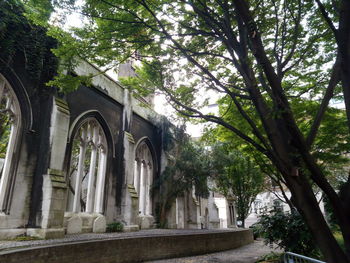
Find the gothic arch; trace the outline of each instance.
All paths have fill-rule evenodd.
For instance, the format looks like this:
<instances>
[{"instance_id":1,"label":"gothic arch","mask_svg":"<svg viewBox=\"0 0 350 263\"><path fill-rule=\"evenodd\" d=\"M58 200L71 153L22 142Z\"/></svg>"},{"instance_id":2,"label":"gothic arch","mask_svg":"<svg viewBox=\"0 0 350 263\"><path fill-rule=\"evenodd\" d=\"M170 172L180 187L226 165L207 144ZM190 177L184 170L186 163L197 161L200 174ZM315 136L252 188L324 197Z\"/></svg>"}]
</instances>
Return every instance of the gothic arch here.
<instances>
[{"instance_id":1,"label":"gothic arch","mask_svg":"<svg viewBox=\"0 0 350 263\"><path fill-rule=\"evenodd\" d=\"M19 150L23 134L23 120L22 113L24 109L21 108L21 104L18 98L18 93L16 93L12 86L2 74L0 74L0 211L7 213L9 213L12 196L18 163L19 157Z\"/></svg>"},{"instance_id":2,"label":"gothic arch","mask_svg":"<svg viewBox=\"0 0 350 263\"><path fill-rule=\"evenodd\" d=\"M98 213L102 214L104 211L105 198L106 194L105 192L110 160L113 150L113 143L111 134L107 124L98 112L89 112L80 116L73 123L70 135L68 151L69 160L67 168L67 174L68 194L66 211L77 213L81 212L92 213Z\"/></svg>"},{"instance_id":3,"label":"gothic arch","mask_svg":"<svg viewBox=\"0 0 350 263\"><path fill-rule=\"evenodd\" d=\"M25 90L25 86L19 77L13 70L9 68L6 72L0 73L0 79L4 79L12 89L16 96L20 106L21 116L21 124L23 131L27 131L34 132L33 129L33 112L29 96L26 89Z\"/></svg>"},{"instance_id":4,"label":"gothic arch","mask_svg":"<svg viewBox=\"0 0 350 263\"><path fill-rule=\"evenodd\" d=\"M151 187L153 183L155 173L156 173L157 166L154 149L151 143L147 137L144 137L139 140L135 147L134 169L134 173L133 182L135 189L138 194L139 198L138 211L141 216L148 215L152 215L152 203Z\"/></svg>"},{"instance_id":5,"label":"gothic arch","mask_svg":"<svg viewBox=\"0 0 350 263\"><path fill-rule=\"evenodd\" d=\"M69 144L74 137L72 136L80 126L81 122L90 117L96 119L99 123L103 129L107 138L108 142L111 142L107 145L110 147L111 156L115 157L115 141L112 135L110 125L109 127L108 123L99 111L95 110L90 110L82 113L74 119L70 126L71 126L68 136L68 142Z\"/></svg>"}]
</instances>

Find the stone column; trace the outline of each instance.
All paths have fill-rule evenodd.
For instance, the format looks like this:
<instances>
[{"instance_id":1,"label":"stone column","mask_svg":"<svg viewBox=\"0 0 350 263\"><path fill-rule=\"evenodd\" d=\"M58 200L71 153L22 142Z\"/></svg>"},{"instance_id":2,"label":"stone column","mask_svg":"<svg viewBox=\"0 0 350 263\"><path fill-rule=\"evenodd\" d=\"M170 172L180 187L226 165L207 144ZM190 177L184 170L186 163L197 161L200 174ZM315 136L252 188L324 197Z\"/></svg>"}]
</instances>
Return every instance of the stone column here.
<instances>
[{"instance_id":1,"label":"stone column","mask_svg":"<svg viewBox=\"0 0 350 263\"><path fill-rule=\"evenodd\" d=\"M53 106L50 129L50 144L51 146L49 166L47 174L43 175L43 184L42 217L41 228L27 230L27 235L39 236L43 238L59 238L64 236L64 230L63 226L64 214L66 206L66 192L67 188L66 183L65 176L63 172L63 167L69 128L69 120L70 114L68 106L65 101L54 97L53 102Z\"/></svg>"},{"instance_id":2,"label":"stone column","mask_svg":"<svg viewBox=\"0 0 350 263\"><path fill-rule=\"evenodd\" d=\"M152 205L151 190L150 188L152 184L152 168L150 164L148 164L147 167L147 179L146 196L146 214L148 215L152 215Z\"/></svg>"},{"instance_id":3,"label":"stone column","mask_svg":"<svg viewBox=\"0 0 350 263\"><path fill-rule=\"evenodd\" d=\"M86 131L84 130L83 129L82 135L82 139L80 143L78 166L77 173L75 178L75 182L74 193L75 191L73 202L73 212L76 213L80 212L80 208L81 208L80 204L81 186L84 170L84 165L86 149L85 139L86 135Z\"/></svg>"},{"instance_id":4,"label":"stone column","mask_svg":"<svg viewBox=\"0 0 350 263\"><path fill-rule=\"evenodd\" d=\"M98 127L93 127L93 137L92 142L93 140L91 155L90 161L89 174L87 192L86 212L91 213L93 212L94 204L95 190L96 190L94 186L95 180L95 173L97 157L97 146L96 148L98 137Z\"/></svg>"},{"instance_id":5,"label":"stone column","mask_svg":"<svg viewBox=\"0 0 350 263\"><path fill-rule=\"evenodd\" d=\"M134 186L137 193L139 193L139 187L140 171L141 165L139 160L135 160L134 165L134 175L133 175Z\"/></svg>"},{"instance_id":6,"label":"stone column","mask_svg":"<svg viewBox=\"0 0 350 263\"><path fill-rule=\"evenodd\" d=\"M140 189L137 189L140 183L140 179L139 175L140 171L140 162L137 163L137 167L135 167L135 159L134 152L135 142L132 134L124 130L124 155L125 173L125 177L123 185L121 205L121 209L120 220L125 222L124 231L134 231L140 229L137 223L137 219L139 210L139 193Z\"/></svg>"},{"instance_id":7,"label":"stone column","mask_svg":"<svg viewBox=\"0 0 350 263\"><path fill-rule=\"evenodd\" d=\"M135 162L134 150L135 142L133 136L130 132L130 130L132 119L132 99L131 95L127 89L124 89L123 108L123 124L121 132L123 133L123 140L124 150L123 154L124 166L124 180L122 183L122 189L121 212L119 216L119 220L125 222L124 230L127 231L138 230L138 225L136 224L138 212L138 196L135 187L133 179L134 168ZM133 76L129 74L136 74L131 72L130 72L128 67L120 66L118 77L128 77Z\"/></svg>"},{"instance_id":8,"label":"stone column","mask_svg":"<svg viewBox=\"0 0 350 263\"><path fill-rule=\"evenodd\" d=\"M106 153L105 149L101 148L99 152L99 162L97 176L96 192L95 197L95 212L98 213L102 214L103 212L103 206L105 183L106 163Z\"/></svg>"},{"instance_id":9,"label":"stone column","mask_svg":"<svg viewBox=\"0 0 350 263\"><path fill-rule=\"evenodd\" d=\"M145 189L146 191L145 186L146 180L145 181L146 174L146 169L145 164L143 161L141 165L140 182L139 200L139 210L141 215L144 215L145 213Z\"/></svg>"}]
</instances>

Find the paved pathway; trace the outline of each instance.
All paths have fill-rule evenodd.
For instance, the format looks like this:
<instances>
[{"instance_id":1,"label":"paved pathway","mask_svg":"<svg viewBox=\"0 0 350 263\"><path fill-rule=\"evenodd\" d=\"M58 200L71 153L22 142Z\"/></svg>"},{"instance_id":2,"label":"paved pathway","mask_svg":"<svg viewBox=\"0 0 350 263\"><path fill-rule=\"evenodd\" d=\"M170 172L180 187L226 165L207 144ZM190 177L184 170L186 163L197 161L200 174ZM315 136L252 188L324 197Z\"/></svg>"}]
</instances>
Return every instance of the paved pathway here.
<instances>
[{"instance_id":1,"label":"paved pathway","mask_svg":"<svg viewBox=\"0 0 350 263\"><path fill-rule=\"evenodd\" d=\"M261 257L271 252L281 253L281 251L277 249L270 248L269 246L264 245L263 241L256 241L253 243L236 249L220 252L202 255L198 256L178 258L172 259L151 261L143 262L146 263L254 263Z\"/></svg>"}]
</instances>

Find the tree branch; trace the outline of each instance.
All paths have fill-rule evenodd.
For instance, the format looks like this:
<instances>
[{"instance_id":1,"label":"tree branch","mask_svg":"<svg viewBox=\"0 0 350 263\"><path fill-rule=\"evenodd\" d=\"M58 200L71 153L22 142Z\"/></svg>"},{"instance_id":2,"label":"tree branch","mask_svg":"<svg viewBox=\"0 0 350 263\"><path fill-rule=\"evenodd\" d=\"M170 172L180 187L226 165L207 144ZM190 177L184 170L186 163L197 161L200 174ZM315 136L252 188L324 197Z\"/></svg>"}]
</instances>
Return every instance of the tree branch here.
<instances>
[{"instance_id":1,"label":"tree branch","mask_svg":"<svg viewBox=\"0 0 350 263\"><path fill-rule=\"evenodd\" d=\"M321 13L321 14L325 20L329 27L331 29L334 34L335 38L337 41L338 43L338 31L335 27L327 12L325 7L321 2L320 0L315 0L315 1L317 4Z\"/></svg>"},{"instance_id":2,"label":"tree branch","mask_svg":"<svg viewBox=\"0 0 350 263\"><path fill-rule=\"evenodd\" d=\"M308 148L312 148L311 147L317 134L318 128L320 127L321 121L327 109L330 100L333 96L335 87L339 83L340 79L340 66L338 60L337 60L334 65L332 71L331 77L327 88L321 104L313 122L307 137L306 142Z\"/></svg>"}]
</instances>

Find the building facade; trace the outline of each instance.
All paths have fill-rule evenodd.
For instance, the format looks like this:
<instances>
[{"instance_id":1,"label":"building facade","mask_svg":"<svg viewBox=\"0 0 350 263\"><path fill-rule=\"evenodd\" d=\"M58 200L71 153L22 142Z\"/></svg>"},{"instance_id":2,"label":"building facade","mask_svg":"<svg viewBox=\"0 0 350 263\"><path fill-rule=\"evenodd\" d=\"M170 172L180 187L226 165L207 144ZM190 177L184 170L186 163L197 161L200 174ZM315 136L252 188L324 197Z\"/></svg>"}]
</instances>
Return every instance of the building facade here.
<instances>
[{"instance_id":1,"label":"building facade","mask_svg":"<svg viewBox=\"0 0 350 263\"><path fill-rule=\"evenodd\" d=\"M165 147L165 133L169 133L169 123L164 116L158 114L152 110L153 97L136 98L118 82L85 61L81 61L69 74L74 75L95 75L90 86L83 85L71 92L65 94L45 84L56 75L58 62L51 50L57 45L56 41L46 36L44 29L30 24L22 14L23 9L19 2L3 2L0 14L4 22L0 33L0 239L8 238L20 235L30 235L45 238L58 238L67 233L104 232L108 223L121 222L127 231L157 227L159 220L159 208L164 190L161 185L155 184L162 175L171 155ZM194 191L182 195L177 198L166 215L169 228L214 228L223 227L223 208L228 205L225 201L220 203L220 209L213 193L206 199L197 197ZM130 62L119 67L119 77L135 76Z\"/></svg>"},{"instance_id":2,"label":"building facade","mask_svg":"<svg viewBox=\"0 0 350 263\"><path fill-rule=\"evenodd\" d=\"M126 231L157 227L157 206L160 200L157 192L161 189L152 189L153 183L161 174L168 162L162 139L164 131L161 124L167 121L163 116L157 114L149 107L140 107L147 102L150 106L150 100L135 99L128 90L106 75L98 73L98 69L86 62L81 62L74 73L79 75L96 74L90 87L82 86L77 90L67 94L60 94L56 90L46 87L44 82L33 82L24 65L22 56L17 55L15 66L4 67L0 73L1 144L2 148L0 159L0 239L21 235L32 235L47 238L61 237L66 233L105 232L107 223L122 222ZM207 199L198 198L191 192L177 198L168 215L169 228L220 228L219 210L212 195Z\"/></svg>"}]
</instances>

